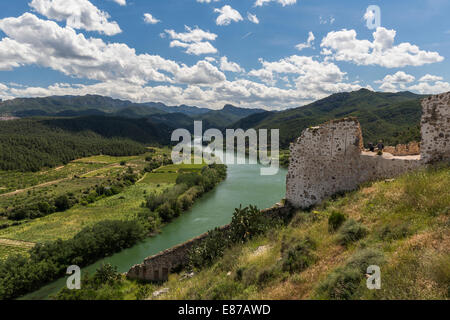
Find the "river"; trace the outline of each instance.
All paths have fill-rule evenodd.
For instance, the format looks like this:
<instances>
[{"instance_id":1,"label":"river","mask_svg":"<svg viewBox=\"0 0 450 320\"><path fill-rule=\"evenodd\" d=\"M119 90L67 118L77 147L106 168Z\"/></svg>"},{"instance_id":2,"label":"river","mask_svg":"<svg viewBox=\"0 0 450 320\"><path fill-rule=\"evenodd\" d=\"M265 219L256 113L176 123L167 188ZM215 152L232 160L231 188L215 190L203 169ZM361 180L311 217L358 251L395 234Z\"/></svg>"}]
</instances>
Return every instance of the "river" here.
<instances>
[{"instance_id":1,"label":"river","mask_svg":"<svg viewBox=\"0 0 450 320\"><path fill-rule=\"evenodd\" d=\"M217 227L230 223L235 208L241 206L256 205L259 209L269 208L285 197L285 180L287 171L281 168L276 176L260 176L261 165L228 165L228 177L212 191L204 195L201 199L197 200L192 209L188 211L162 228L162 232L155 237L149 238L129 249L124 250L110 257L101 260L81 270L93 274L102 263L109 263L117 267L119 272L127 272L133 265L141 263L146 258L204 233ZM43 287L39 290L20 298L28 300L40 300L47 299L66 285L66 278L62 278Z\"/></svg>"}]
</instances>

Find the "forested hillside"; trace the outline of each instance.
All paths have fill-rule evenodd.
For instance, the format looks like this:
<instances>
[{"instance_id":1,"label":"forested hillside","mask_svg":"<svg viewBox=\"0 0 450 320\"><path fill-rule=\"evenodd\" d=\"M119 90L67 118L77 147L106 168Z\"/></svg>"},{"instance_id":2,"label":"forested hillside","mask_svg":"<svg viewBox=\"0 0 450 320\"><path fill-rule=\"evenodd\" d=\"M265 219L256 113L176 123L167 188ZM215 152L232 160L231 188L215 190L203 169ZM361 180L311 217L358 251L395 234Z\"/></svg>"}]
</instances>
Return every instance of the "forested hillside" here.
<instances>
[{"instance_id":1,"label":"forested hillside","mask_svg":"<svg viewBox=\"0 0 450 320\"><path fill-rule=\"evenodd\" d=\"M380 93L363 89L355 92L335 94L306 106L281 112L268 112L255 114L241 120L234 124L234 128L257 128L280 129L281 146L287 148L291 142L300 135L302 131L310 126L314 126L333 119L354 116L358 118L361 123L365 142L383 140L385 144L394 145L414 140L420 141L421 100L425 97L408 92L394 93Z\"/></svg>"},{"instance_id":2,"label":"forested hillside","mask_svg":"<svg viewBox=\"0 0 450 320\"><path fill-rule=\"evenodd\" d=\"M135 120L122 118L106 117L80 117L82 118L40 119L23 119L11 121L0 121L0 170L36 171L44 167L51 167L65 163L78 158L101 154L117 156L124 156L140 154L145 152L144 144L160 145L170 143L170 130L167 126L154 124L144 119Z\"/></svg>"}]
</instances>

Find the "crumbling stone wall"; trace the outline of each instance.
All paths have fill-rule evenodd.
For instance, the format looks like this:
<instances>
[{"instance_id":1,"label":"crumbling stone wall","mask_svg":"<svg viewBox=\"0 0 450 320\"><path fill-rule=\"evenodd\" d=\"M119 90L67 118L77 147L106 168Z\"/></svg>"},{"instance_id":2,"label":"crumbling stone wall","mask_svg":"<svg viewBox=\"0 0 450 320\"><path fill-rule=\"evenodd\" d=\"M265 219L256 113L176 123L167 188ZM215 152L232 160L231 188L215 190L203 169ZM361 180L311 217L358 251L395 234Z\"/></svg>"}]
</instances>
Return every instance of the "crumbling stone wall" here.
<instances>
[{"instance_id":1,"label":"crumbling stone wall","mask_svg":"<svg viewBox=\"0 0 450 320\"><path fill-rule=\"evenodd\" d=\"M394 147L390 146L386 147L383 151L389 153L395 156L403 156L416 155L420 155L421 151L420 150L420 143L416 142L411 142L408 144L400 144Z\"/></svg>"},{"instance_id":2,"label":"crumbling stone wall","mask_svg":"<svg viewBox=\"0 0 450 320\"><path fill-rule=\"evenodd\" d=\"M421 125L422 129L421 155L424 162L433 162L450 160L450 92L449 92L438 95L432 96L423 100L422 104L423 110L422 121Z\"/></svg>"},{"instance_id":3,"label":"crumbling stone wall","mask_svg":"<svg viewBox=\"0 0 450 320\"><path fill-rule=\"evenodd\" d=\"M378 179L395 177L409 171L414 170L427 163L445 160L450 160L450 93L429 97L423 101L421 156L395 156L386 152L381 156L363 151L363 144L360 125L358 121L354 118L331 121L318 127L306 129L295 143L291 145L291 157L287 180L286 198L294 207L306 208L319 203L328 197L339 192L354 190L359 185L364 182Z\"/></svg>"}]
</instances>

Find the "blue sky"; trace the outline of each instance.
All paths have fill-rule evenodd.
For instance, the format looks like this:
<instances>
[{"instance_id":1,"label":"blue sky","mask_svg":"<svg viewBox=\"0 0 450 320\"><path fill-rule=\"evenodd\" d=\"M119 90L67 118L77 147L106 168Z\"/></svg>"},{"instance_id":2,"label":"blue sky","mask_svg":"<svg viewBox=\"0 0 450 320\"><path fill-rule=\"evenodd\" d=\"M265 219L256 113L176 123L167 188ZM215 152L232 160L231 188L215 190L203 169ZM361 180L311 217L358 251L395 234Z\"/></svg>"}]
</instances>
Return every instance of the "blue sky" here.
<instances>
[{"instance_id":1,"label":"blue sky","mask_svg":"<svg viewBox=\"0 0 450 320\"><path fill-rule=\"evenodd\" d=\"M138 102L159 101L171 105L186 104L217 109L228 103L246 107L260 107L268 109L281 109L300 106L336 92L357 90L363 87L378 91L399 91L408 90L418 93L438 93L450 90L450 23L448 17L450 2L443 0L345 0L217 0L20 0L0 3L0 98L26 97L71 94L100 94ZM368 30L365 18L369 5L377 5L381 10L381 26L377 29Z\"/></svg>"}]
</instances>

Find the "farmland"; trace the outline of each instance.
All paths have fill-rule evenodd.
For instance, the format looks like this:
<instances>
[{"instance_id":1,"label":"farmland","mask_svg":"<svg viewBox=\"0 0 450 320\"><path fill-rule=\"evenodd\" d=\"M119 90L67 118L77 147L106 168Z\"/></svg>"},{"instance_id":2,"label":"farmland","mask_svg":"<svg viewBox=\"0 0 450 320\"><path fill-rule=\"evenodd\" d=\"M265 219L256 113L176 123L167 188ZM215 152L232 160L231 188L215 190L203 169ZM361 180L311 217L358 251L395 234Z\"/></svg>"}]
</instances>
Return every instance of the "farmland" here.
<instances>
[{"instance_id":1,"label":"farmland","mask_svg":"<svg viewBox=\"0 0 450 320\"><path fill-rule=\"evenodd\" d=\"M0 196L0 227L3 223L3 229L0 229L0 260L14 253L25 254L29 248L29 243L41 243L61 239L65 240L73 238L78 232L84 228L106 220L133 220L141 212L148 210L142 206L148 194L162 191L175 184L177 178L180 173L200 171L204 165L171 165L163 166L149 173L146 169L149 159L169 159L170 149L154 149L143 155L126 157L97 156L75 160L64 167L27 174L30 178L25 182L20 183L14 173L0 172L2 185L8 186L8 193ZM78 203L66 211L54 213L37 219L14 222L6 219L6 213L11 207L37 201L44 198L57 197L67 193L81 196L101 185L107 185L130 170L139 177L136 183L126 187L118 194L112 196L100 198L92 203ZM9 240L17 241L14 246L3 244L2 239L5 243ZM27 244L21 246L21 241ZM19 188L28 188L24 190Z\"/></svg>"}]
</instances>

